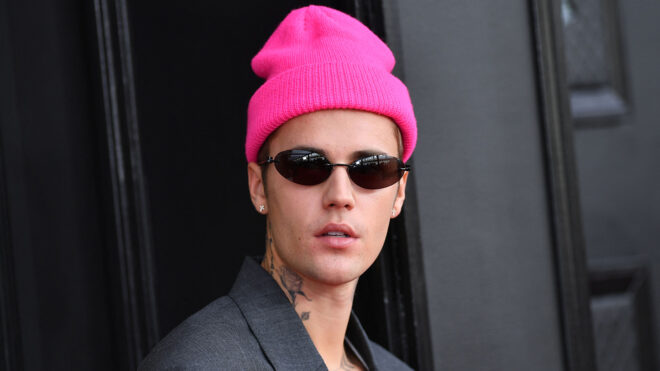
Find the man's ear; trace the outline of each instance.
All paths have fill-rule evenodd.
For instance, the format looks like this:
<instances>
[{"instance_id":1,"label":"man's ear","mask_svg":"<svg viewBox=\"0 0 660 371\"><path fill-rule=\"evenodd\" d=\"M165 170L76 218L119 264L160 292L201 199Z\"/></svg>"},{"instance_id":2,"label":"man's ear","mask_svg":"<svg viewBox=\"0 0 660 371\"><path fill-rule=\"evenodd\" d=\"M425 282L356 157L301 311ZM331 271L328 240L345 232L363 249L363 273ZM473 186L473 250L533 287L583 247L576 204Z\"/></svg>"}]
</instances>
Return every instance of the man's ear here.
<instances>
[{"instance_id":1,"label":"man's ear","mask_svg":"<svg viewBox=\"0 0 660 371\"><path fill-rule=\"evenodd\" d=\"M405 198L405 191L409 172L406 170L400 180L393 206L393 212L391 218L395 218L400 214Z\"/></svg>"},{"instance_id":2,"label":"man's ear","mask_svg":"<svg viewBox=\"0 0 660 371\"><path fill-rule=\"evenodd\" d=\"M254 162L249 162L247 166L248 178L248 182L249 190L252 202L256 210L264 215L268 207L267 202L262 175L262 167Z\"/></svg>"}]
</instances>

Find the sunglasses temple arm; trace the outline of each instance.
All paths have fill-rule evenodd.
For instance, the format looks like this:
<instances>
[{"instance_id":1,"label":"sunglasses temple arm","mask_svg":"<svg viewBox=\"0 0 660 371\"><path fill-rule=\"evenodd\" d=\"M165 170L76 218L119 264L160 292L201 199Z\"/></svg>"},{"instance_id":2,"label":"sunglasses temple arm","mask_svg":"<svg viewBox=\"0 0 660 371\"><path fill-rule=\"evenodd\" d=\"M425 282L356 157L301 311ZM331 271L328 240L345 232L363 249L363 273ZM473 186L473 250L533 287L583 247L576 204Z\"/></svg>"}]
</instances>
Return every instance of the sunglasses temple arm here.
<instances>
[{"instance_id":1,"label":"sunglasses temple arm","mask_svg":"<svg viewBox=\"0 0 660 371\"><path fill-rule=\"evenodd\" d=\"M265 165L276 162L274 158L269 156L266 160L256 163L259 165Z\"/></svg>"}]
</instances>

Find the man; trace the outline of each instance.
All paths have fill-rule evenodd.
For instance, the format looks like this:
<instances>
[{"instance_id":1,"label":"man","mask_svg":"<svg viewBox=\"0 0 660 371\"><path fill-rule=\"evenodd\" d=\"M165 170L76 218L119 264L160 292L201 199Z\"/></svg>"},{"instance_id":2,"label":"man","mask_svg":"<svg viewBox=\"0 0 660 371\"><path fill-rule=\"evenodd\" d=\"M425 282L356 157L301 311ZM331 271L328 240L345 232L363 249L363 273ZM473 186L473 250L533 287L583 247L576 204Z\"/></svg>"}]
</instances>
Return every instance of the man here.
<instances>
[{"instance_id":1,"label":"man","mask_svg":"<svg viewBox=\"0 0 660 371\"><path fill-rule=\"evenodd\" d=\"M416 140L416 123L406 87L390 73L395 63L392 53L382 41L357 20L341 12L321 6L310 6L292 11L278 27L252 62L253 71L267 80L250 99L246 148L249 190L254 207L267 218L265 255L261 262L247 258L231 291L186 320L159 343L141 365L141 369L332 370L409 370L408 366L369 339L351 310L357 280L376 259L383 245L390 219L398 215L404 202L408 168L403 163L411 156Z\"/></svg>"}]
</instances>

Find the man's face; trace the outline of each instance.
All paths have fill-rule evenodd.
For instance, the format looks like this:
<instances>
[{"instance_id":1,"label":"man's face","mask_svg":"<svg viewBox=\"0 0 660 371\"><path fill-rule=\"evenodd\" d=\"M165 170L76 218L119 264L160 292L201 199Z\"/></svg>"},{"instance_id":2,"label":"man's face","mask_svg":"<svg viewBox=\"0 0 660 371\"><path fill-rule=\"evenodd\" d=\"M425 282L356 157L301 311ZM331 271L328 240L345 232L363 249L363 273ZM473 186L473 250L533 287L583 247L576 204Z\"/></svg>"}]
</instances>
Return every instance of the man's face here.
<instances>
[{"instance_id":1,"label":"man's face","mask_svg":"<svg viewBox=\"0 0 660 371\"><path fill-rule=\"evenodd\" d=\"M385 188L372 190L359 187L349 179L346 167L335 167L329 178L321 184L310 186L296 184L282 177L272 164L263 169L268 172L266 192L261 197L265 199L274 255L277 260L305 278L328 284L337 285L355 280L374 262L383 245L393 208L397 216L403 203L407 174L397 183ZM271 137L269 155L274 157L279 152L291 149L312 148L320 150L331 163L350 163L369 154L385 154L398 157L398 137L395 124L387 117L367 112L350 110L329 110L314 112L297 117L282 125ZM332 237L323 231L345 228L351 231L352 237ZM252 198L258 208L260 201L256 200L251 179ZM252 164L254 170L260 169Z\"/></svg>"}]
</instances>

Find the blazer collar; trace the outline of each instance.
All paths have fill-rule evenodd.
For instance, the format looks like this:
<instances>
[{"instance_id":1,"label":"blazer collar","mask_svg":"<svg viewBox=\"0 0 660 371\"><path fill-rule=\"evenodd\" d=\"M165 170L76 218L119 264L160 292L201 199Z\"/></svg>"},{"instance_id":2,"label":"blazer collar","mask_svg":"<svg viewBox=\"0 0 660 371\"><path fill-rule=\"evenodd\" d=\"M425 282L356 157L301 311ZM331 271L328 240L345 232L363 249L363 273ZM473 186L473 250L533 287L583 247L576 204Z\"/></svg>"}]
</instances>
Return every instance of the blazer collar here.
<instances>
[{"instance_id":1,"label":"blazer collar","mask_svg":"<svg viewBox=\"0 0 660 371\"><path fill-rule=\"evenodd\" d=\"M228 296L232 298L240 309L248 324L268 359L276 370L328 370L324 362L313 343L300 319L282 290L271 276L258 264L256 258L246 257L235 282ZM348 326L346 336L360 353L369 370L375 370L371 344L356 315L352 311Z\"/></svg>"},{"instance_id":2,"label":"blazer collar","mask_svg":"<svg viewBox=\"0 0 660 371\"><path fill-rule=\"evenodd\" d=\"M274 280L253 258L247 257L244 261L236 280L228 296L234 300L241 311L266 356L276 370L327 370L323 360L313 343L296 312L281 289Z\"/></svg>"}]
</instances>

